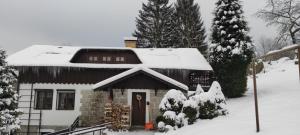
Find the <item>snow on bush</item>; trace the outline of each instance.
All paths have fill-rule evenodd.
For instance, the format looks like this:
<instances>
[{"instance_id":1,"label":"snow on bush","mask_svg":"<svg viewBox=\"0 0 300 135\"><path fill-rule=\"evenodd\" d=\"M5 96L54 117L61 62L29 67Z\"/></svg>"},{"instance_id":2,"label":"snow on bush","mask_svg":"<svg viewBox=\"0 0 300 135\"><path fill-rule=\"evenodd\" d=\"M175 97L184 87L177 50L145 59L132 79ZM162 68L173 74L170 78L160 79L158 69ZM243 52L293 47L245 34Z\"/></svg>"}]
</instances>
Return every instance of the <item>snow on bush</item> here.
<instances>
[{"instance_id":1,"label":"snow on bush","mask_svg":"<svg viewBox=\"0 0 300 135\"><path fill-rule=\"evenodd\" d=\"M170 125L166 125L165 128L166 132L169 131L173 131L174 129L174 127Z\"/></svg>"},{"instance_id":2,"label":"snow on bush","mask_svg":"<svg viewBox=\"0 0 300 135\"><path fill-rule=\"evenodd\" d=\"M197 119L198 107L197 102L195 100L189 99L190 100L186 100L183 105L183 111L182 111L186 116L187 119L188 117L188 124L193 124L196 120Z\"/></svg>"},{"instance_id":3,"label":"snow on bush","mask_svg":"<svg viewBox=\"0 0 300 135\"><path fill-rule=\"evenodd\" d=\"M161 122L158 122L158 127L157 125L158 128L159 133L160 132L164 132L165 130L165 123L163 121L159 121Z\"/></svg>"},{"instance_id":4,"label":"snow on bush","mask_svg":"<svg viewBox=\"0 0 300 135\"><path fill-rule=\"evenodd\" d=\"M179 113L176 118L176 126L180 128L186 125L188 125L188 119L186 118L186 114L184 113Z\"/></svg>"},{"instance_id":5,"label":"snow on bush","mask_svg":"<svg viewBox=\"0 0 300 135\"><path fill-rule=\"evenodd\" d=\"M163 114L164 120L164 122L168 125L175 126L175 124L176 116L177 116L175 112L173 111L167 111Z\"/></svg>"},{"instance_id":6,"label":"snow on bush","mask_svg":"<svg viewBox=\"0 0 300 135\"><path fill-rule=\"evenodd\" d=\"M160 111L163 113L167 111L173 111L177 114L179 114L181 112L183 104L184 101L187 100L185 96L181 91L173 89L170 90L166 93L161 101L160 105L159 106Z\"/></svg>"},{"instance_id":7,"label":"snow on bush","mask_svg":"<svg viewBox=\"0 0 300 135\"><path fill-rule=\"evenodd\" d=\"M199 118L202 119L211 119L216 117L220 115L225 115L227 114L225 98L221 90L221 87L219 83L215 81L211 86L211 87L208 92L201 93L197 95L192 96L190 99L195 101L198 104L199 108Z\"/></svg>"},{"instance_id":8,"label":"snow on bush","mask_svg":"<svg viewBox=\"0 0 300 135\"><path fill-rule=\"evenodd\" d=\"M204 91L200 84L198 84L196 89L195 94L198 95L202 93L204 93Z\"/></svg>"}]
</instances>

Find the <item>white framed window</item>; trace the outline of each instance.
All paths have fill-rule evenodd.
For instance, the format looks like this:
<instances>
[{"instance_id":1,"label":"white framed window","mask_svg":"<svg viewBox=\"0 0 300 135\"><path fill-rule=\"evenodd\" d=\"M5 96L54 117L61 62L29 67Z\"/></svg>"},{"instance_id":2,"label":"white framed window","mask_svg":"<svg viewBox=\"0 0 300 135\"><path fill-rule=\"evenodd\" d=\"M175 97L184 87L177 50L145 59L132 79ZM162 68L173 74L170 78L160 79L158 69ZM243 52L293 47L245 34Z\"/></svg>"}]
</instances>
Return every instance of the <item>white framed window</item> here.
<instances>
[{"instance_id":1,"label":"white framed window","mask_svg":"<svg viewBox=\"0 0 300 135\"><path fill-rule=\"evenodd\" d=\"M35 109L44 110L52 110L53 93L53 90L51 89L36 89L35 92L35 107L34 107Z\"/></svg>"},{"instance_id":2,"label":"white framed window","mask_svg":"<svg viewBox=\"0 0 300 135\"><path fill-rule=\"evenodd\" d=\"M104 55L104 57L102 57L102 61L107 61L107 59Z\"/></svg>"},{"instance_id":3,"label":"white framed window","mask_svg":"<svg viewBox=\"0 0 300 135\"><path fill-rule=\"evenodd\" d=\"M59 110L74 110L75 102L75 90L67 90L59 89L61 90L57 90L57 96L56 109Z\"/></svg>"},{"instance_id":4,"label":"white framed window","mask_svg":"<svg viewBox=\"0 0 300 135\"><path fill-rule=\"evenodd\" d=\"M107 61L111 61L111 57L108 56L106 59Z\"/></svg>"},{"instance_id":5,"label":"white framed window","mask_svg":"<svg viewBox=\"0 0 300 135\"><path fill-rule=\"evenodd\" d=\"M119 62L120 61L120 57L116 57L116 61Z\"/></svg>"},{"instance_id":6,"label":"white framed window","mask_svg":"<svg viewBox=\"0 0 300 135\"><path fill-rule=\"evenodd\" d=\"M94 61L98 61L98 57L94 56L93 59Z\"/></svg>"},{"instance_id":7,"label":"white framed window","mask_svg":"<svg viewBox=\"0 0 300 135\"><path fill-rule=\"evenodd\" d=\"M89 56L89 61L93 61L94 60L93 56Z\"/></svg>"},{"instance_id":8,"label":"white framed window","mask_svg":"<svg viewBox=\"0 0 300 135\"><path fill-rule=\"evenodd\" d=\"M125 61L125 58L124 57L120 57L120 61L123 62Z\"/></svg>"}]
</instances>

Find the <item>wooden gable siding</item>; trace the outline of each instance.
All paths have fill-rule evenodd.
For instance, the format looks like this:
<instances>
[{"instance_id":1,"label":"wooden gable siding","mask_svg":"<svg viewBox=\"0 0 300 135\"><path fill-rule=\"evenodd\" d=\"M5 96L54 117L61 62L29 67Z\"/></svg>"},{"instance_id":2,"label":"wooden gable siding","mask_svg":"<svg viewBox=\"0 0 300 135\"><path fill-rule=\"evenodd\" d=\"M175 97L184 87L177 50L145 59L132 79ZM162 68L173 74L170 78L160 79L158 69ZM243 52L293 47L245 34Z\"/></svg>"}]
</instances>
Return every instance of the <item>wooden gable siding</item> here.
<instances>
[{"instance_id":1,"label":"wooden gable siding","mask_svg":"<svg viewBox=\"0 0 300 135\"><path fill-rule=\"evenodd\" d=\"M106 89L157 89L155 90L161 89L165 90L170 89L181 89L177 86L171 85L161 80L146 73L142 71L138 71L140 72L137 72L114 82L113 82L101 87L101 90Z\"/></svg>"},{"instance_id":2,"label":"wooden gable siding","mask_svg":"<svg viewBox=\"0 0 300 135\"><path fill-rule=\"evenodd\" d=\"M141 62L138 57L133 51L129 50L108 50L90 49L83 49L79 51L75 54L75 55L71 61L73 63L98 63L115 64L140 64ZM124 59L124 61L117 61L116 58L118 57L123 57ZM110 57L110 59L109 61L105 60L104 62L103 57ZM91 61L89 58L91 57L93 58L96 57L96 60Z\"/></svg>"}]
</instances>

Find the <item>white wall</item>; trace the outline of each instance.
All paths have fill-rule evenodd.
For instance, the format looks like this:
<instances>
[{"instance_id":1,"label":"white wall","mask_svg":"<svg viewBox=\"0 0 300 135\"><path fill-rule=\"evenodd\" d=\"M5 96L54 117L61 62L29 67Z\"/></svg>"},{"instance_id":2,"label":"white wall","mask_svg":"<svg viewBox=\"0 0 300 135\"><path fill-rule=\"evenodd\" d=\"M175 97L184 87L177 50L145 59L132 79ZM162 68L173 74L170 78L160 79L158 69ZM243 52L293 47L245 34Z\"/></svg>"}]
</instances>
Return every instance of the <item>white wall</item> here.
<instances>
[{"instance_id":1,"label":"white wall","mask_svg":"<svg viewBox=\"0 0 300 135\"><path fill-rule=\"evenodd\" d=\"M52 110L42 110L42 125L55 126L70 126L73 122L80 114L80 105L81 107L80 99L82 98L81 91L86 90L92 90L92 85L62 84L33 84L33 89L53 89L53 97ZM56 110L56 105L57 89L74 89L75 91L75 103L74 110ZM31 84L20 84L20 97L21 95L20 101L28 101L30 100L30 96L21 96L24 95L30 95L31 89ZM19 107L25 106L29 107L29 102L19 102ZM34 101L32 103L32 113L36 113L40 111L41 110L37 110L33 109L34 107ZM39 114L32 114L31 119L35 119L39 118ZM34 120L32 120L30 125L38 125L39 123L38 121ZM20 117L23 119L28 119L28 114L24 114ZM25 120L22 120L22 125L27 125L29 121ZM25 112L23 113L28 113L30 109L21 108ZM32 100L35 100L33 95ZM33 93L34 95L34 90Z\"/></svg>"}]
</instances>

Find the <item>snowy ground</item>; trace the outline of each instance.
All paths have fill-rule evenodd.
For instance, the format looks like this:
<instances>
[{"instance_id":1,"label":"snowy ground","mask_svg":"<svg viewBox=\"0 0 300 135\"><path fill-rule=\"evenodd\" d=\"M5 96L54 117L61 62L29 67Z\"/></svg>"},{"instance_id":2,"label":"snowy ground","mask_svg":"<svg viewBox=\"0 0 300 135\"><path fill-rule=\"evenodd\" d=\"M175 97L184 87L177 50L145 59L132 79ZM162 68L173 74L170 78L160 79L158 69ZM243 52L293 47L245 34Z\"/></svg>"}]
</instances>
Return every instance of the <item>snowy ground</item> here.
<instances>
[{"instance_id":1,"label":"snowy ground","mask_svg":"<svg viewBox=\"0 0 300 135\"><path fill-rule=\"evenodd\" d=\"M259 74L257 79L258 87L259 107L261 130L260 135L295 135L300 134L300 83L298 73L298 68L292 60L281 59L280 61L274 62L266 67L266 73ZM256 135L253 94L252 79L250 76L248 82L248 91L244 97L235 99L230 99L227 101L228 109L230 114L226 116L217 118L212 120L200 120L195 124L167 133L155 133L158 135L194 135L198 134L205 135L215 135L219 134L232 135Z\"/></svg>"},{"instance_id":2,"label":"snowy ground","mask_svg":"<svg viewBox=\"0 0 300 135\"><path fill-rule=\"evenodd\" d=\"M295 65L293 60L282 59L276 62L272 62L272 65L267 65L265 72L257 75L259 107L261 130L260 135L298 135L300 131L300 83L298 75L298 65ZM199 120L193 125L187 126L177 130L166 133L155 133L155 135L215 135L219 134L230 135L256 135L255 122L253 88L252 78L249 76L248 83L248 92L241 98L231 99L227 100L227 106L230 114L226 116L216 118L212 120ZM153 132L139 131L134 131L132 132L111 132L107 135L150 135L154 134Z\"/></svg>"},{"instance_id":3,"label":"snowy ground","mask_svg":"<svg viewBox=\"0 0 300 135\"><path fill-rule=\"evenodd\" d=\"M139 130L137 131L123 132L107 132L106 130L107 135L154 135L154 132L153 131L149 131Z\"/></svg>"}]
</instances>

